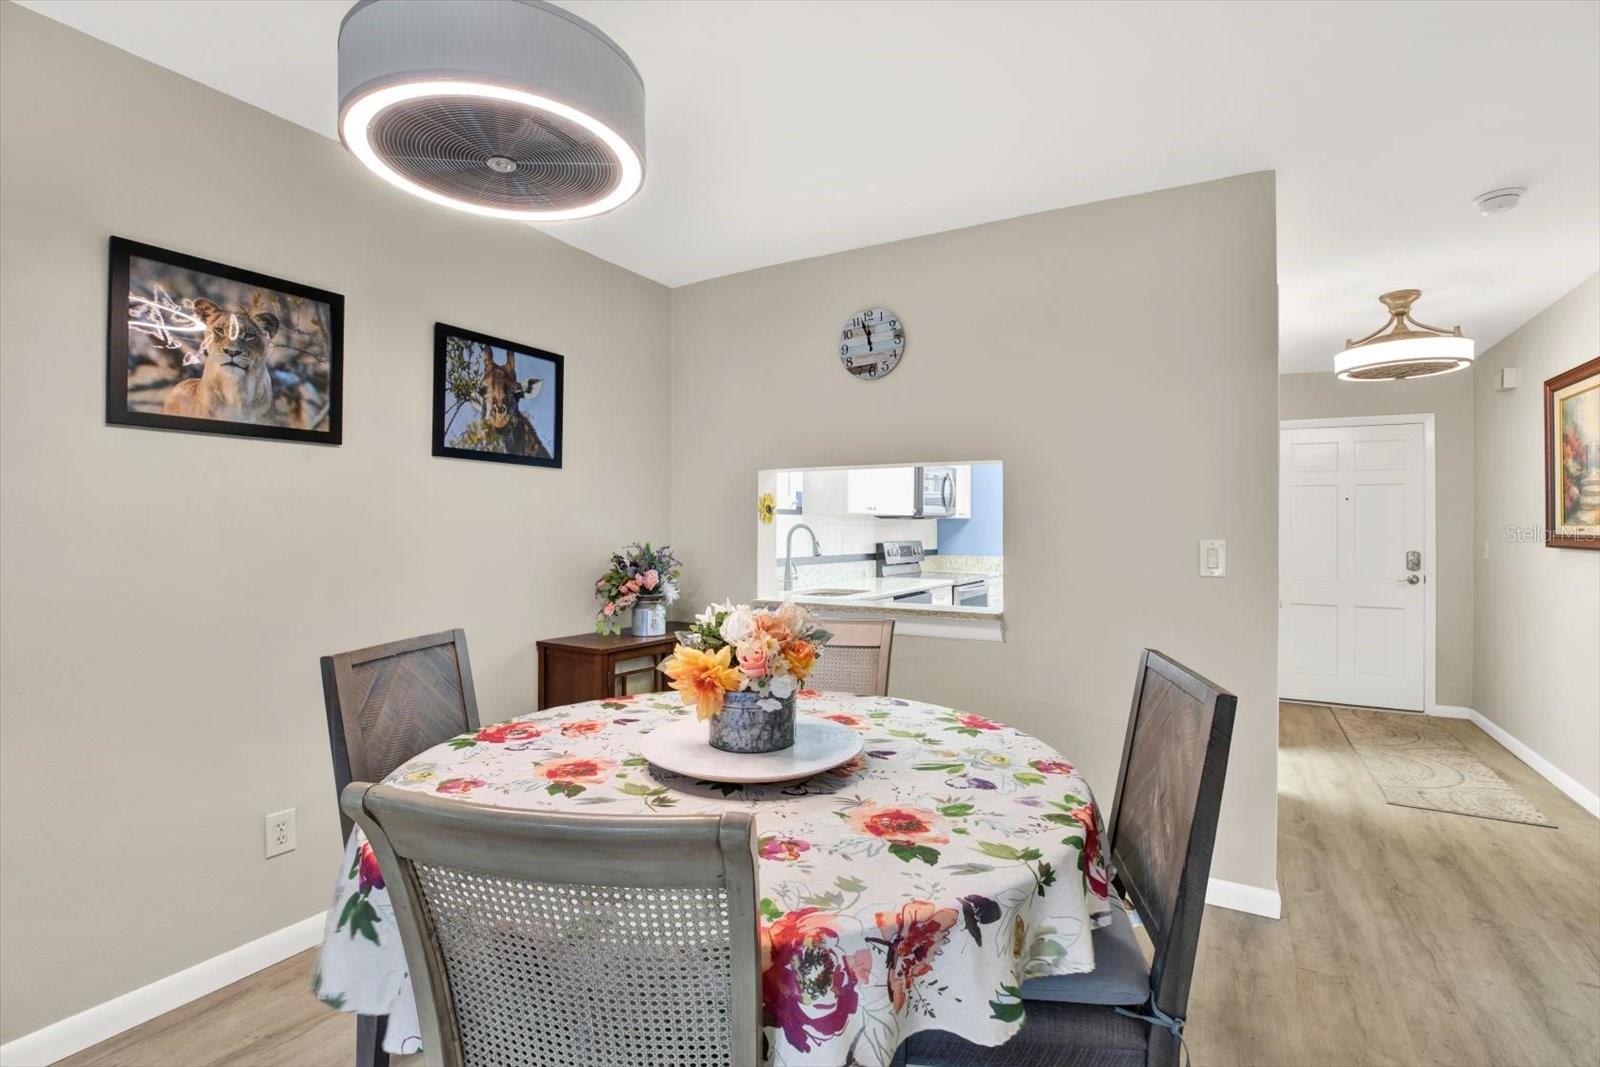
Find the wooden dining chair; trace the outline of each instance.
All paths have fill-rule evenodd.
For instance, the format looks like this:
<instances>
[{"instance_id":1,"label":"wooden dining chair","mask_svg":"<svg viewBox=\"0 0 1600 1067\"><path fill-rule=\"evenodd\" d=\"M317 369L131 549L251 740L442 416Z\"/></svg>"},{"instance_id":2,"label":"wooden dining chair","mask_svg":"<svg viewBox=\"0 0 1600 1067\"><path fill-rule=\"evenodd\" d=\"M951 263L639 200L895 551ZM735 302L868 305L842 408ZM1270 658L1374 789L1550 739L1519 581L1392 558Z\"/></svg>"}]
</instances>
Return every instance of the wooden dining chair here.
<instances>
[{"instance_id":1,"label":"wooden dining chair","mask_svg":"<svg viewBox=\"0 0 1600 1067\"><path fill-rule=\"evenodd\" d=\"M356 780L380 781L413 756L457 734L478 729L480 724L464 632L456 629L322 657L320 661L337 799L347 785ZM389 1059L383 1048L387 1016L358 1015L356 1067L388 1067ZM341 833L347 841L353 823L341 808Z\"/></svg>"},{"instance_id":2,"label":"wooden dining chair","mask_svg":"<svg viewBox=\"0 0 1600 1067\"><path fill-rule=\"evenodd\" d=\"M749 812L645 817L565 814L509 810L359 782L346 787L341 806L364 830L384 871L415 994L425 1063L433 1067L497 1067L514 1063L564 1067L659 1065L743 1067L761 1063L754 818Z\"/></svg>"},{"instance_id":3,"label":"wooden dining chair","mask_svg":"<svg viewBox=\"0 0 1600 1067\"><path fill-rule=\"evenodd\" d=\"M380 781L415 755L460 733L478 730L480 724L464 632L458 628L320 658L337 798L352 780ZM341 810L342 832L348 838L352 822Z\"/></svg>"},{"instance_id":4,"label":"wooden dining chair","mask_svg":"<svg viewBox=\"0 0 1600 1067\"><path fill-rule=\"evenodd\" d=\"M820 690L851 693L860 696L887 696L894 627L894 620L871 621L831 619L819 621L819 625L833 634L806 683L807 687Z\"/></svg>"},{"instance_id":5,"label":"wooden dining chair","mask_svg":"<svg viewBox=\"0 0 1600 1067\"><path fill-rule=\"evenodd\" d=\"M938 1030L914 1035L903 1049L905 1064L923 1067L1177 1067L1237 703L1235 696L1156 650L1142 652L1107 839L1118 885L1140 917L1155 953L1148 964L1119 908L1111 925L1093 932L1096 968L1091 973L1030 980L1020 986L1027 1016L1021 1031L1003 1046L987 1049Z\"/></svg>"}]
</instances>

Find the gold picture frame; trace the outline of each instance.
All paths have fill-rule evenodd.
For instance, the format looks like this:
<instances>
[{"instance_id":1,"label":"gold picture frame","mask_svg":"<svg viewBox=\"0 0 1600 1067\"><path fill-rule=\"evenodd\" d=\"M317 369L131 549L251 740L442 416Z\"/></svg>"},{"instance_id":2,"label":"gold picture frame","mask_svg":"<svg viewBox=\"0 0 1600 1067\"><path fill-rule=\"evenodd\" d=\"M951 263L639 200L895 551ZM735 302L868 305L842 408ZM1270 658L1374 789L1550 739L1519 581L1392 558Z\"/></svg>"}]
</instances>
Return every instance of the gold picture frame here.
<instances>
[{"instance_id":1,"label":"gold picture frame","mask_svg":"<svg viewBox=\"0 0 1600 1067\"><path fill-rule=\"evenodd\" d=\"M1544 382L1546 543L1547 547L1600 549L1600 356Z\"/></svg>"}]
</instances>

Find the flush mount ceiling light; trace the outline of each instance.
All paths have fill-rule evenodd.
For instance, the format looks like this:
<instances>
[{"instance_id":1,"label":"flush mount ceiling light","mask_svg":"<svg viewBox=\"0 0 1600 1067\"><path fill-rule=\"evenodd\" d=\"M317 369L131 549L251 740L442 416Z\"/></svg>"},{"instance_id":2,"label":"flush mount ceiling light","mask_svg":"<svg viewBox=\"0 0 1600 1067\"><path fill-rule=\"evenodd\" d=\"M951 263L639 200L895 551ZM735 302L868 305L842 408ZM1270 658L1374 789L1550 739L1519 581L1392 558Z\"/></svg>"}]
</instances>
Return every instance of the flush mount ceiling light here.
<instances>
[{"instance_id":1,"label":"flush mount ceiling light","mask_svg":"<svg viewBox=\"0 0 1600 1067\"><path fill-rule=\"evenodd\" d=\"M644 152L644 86L628 55L595 26L543 0L361 0L344 16L338 41L341 142L368 168L396 187L438 204L486 216L535 222L579 219L607 212L631 198L642 185Z\"/></svg>"},{"instance_id":2,"label":"flush mount ceiling light","mask_svg":"<svg viewBox=\"0 0 1600 1067\"><path fill-rule=\"evenodd\" d=\"M1475 342L1463 336L1459 326L1446 330L1419 323L1410 317L1410 308L1421 296L1420 290L1408 289L1382 294L1379 299L1389 311L1390 319L1379 329L1359 340L1347 340L1344 349L1335 356L1335 372L1338 378L1349 381L1385 381L1432 376L1463 369L1471 365L1475 357Z\"/></svg>"},{"instance_id":3,"label":"flush mount ceiling light","mask_svg":"<svg viewBox=\"0 0 1600 1067\"><path fill-rule=\"evenodd\" d=\"M1489 191L1475 198L1473 202L1480 214L1487 217L1507 212L1516 208L1527 191L1522 187L1508 187Z\"/></svg>"}]
</instances>

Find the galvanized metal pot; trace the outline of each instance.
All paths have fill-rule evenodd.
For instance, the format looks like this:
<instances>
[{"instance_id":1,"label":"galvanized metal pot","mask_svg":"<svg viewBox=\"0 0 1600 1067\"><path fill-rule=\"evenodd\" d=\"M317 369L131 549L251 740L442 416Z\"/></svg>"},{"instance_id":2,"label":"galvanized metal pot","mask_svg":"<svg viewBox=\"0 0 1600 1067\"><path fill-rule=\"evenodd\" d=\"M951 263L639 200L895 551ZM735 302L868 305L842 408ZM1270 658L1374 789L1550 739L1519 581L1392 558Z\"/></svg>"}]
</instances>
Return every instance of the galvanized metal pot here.
<instances>
[{"instance_id":1,"label":"galvanized metal pot","mask_svg":"<svg viewBox=\"0 0 1600 1067\"><path fill-rule=\"evenodd\" d=\"M760 708L761 699L774 699L755 692L740 691L725 693L723 710L710 720L709 740L713 747L725 751L743 753L758 753L778 751L794 745L796 698L791 694L775 711Z\"/></svg>"},{"instance_id":2,"label":"galvanized metal pot","mask_svg":"<svg viewBox=\"0 0 1600 1067\"><path fill-rule=\"evenodd\" d=\"M654 596L640 595L633 608L632 625L633 635L637 637L655 637L664 636L666 632L667 610L664 596Z\"/></svg>"}]
</instances>

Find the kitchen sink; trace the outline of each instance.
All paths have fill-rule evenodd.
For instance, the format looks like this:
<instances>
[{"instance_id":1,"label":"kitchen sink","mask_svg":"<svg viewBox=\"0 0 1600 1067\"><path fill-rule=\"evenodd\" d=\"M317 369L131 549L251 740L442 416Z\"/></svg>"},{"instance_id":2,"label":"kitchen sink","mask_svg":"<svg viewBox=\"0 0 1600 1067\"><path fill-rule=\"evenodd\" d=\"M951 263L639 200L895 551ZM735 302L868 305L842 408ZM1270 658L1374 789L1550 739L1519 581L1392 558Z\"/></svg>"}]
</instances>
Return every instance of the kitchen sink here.
<instances>
[{"instance_id":1,"label":"kitchen sink","mask_svg":"<svg viewBox=\"0 0 1600 1067\"><path fill-rule=\"evenodd\" d=\"M869 592L865 589L811 589L796 591L794 595L809 597L841 597L857 595Z\"/></svg>"}]
</instances>

